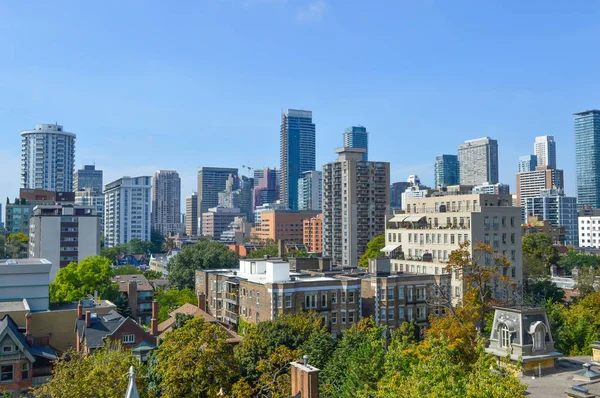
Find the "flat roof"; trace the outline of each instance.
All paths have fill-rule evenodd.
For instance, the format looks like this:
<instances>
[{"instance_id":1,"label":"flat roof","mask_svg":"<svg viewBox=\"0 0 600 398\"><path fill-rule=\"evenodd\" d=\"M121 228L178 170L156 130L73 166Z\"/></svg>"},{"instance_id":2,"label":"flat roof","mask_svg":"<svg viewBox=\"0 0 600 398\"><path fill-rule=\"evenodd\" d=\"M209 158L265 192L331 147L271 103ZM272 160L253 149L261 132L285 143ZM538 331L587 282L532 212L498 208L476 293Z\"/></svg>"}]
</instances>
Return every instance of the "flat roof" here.
<instances>
[{"instance_id":1,"label":"flat roof","mask_svg":"<svg viewBox=\"0 0 600 398\"><path fill-rule=\"evenodd\" d=\"M28 258L24 259L8 259L0 260L0 266L26 265L36 265L47 264L51 265L51 262L44 258Z\"/></svg>"},{"instance_id":2,"label":"flat roof","mask_svg":"<svg viewBox=\"0 0 600 398\"><path fill-rule=\"evenodd\" d=\"M0 312L8 312L25 311L29 311L30 309L26 299L22 299L24 300L14 301L6 301L0 302Z\"/></svg>"}]
</instances>

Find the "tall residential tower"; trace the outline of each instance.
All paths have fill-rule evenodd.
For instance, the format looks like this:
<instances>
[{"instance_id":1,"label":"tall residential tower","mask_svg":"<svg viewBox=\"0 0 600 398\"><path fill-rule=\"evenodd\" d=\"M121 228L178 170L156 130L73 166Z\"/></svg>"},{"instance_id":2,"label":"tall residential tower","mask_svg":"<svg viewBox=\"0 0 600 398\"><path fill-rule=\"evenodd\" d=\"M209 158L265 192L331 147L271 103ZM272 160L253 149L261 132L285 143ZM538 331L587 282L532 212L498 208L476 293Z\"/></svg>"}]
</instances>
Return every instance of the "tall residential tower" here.
<instances>
[{"instance_id":1,"label":"tall residential tower","mask_svg":"<svg viewBox=\"0 0 600 398\"><path fill-rule=\"evenodd\" d=\"M172 234L183 233L184 229L181 219L181 180L177 171L167 170L160 170L155 172L152 187L152 229L159 231L164 236Z\"/></svg>"},{"instance_id":2,"label":"tall residential tower","mask_svg":"<svg viewBox=\"0 0 600 398\"><path fill-rule=\"evenodd\" d=\"M366 161L368 160L368 133L365 127L361 126L354 126L346 128L344 135L344 147L355 148L363 148L366 150L363 154L363 160Z\"/></svg>"},{"instance_id":3,"label":"tall residential tower","mask_svg":"<svg viewBox=\"0 0 600 398\"><path fill-rule=\"evenodd\" d=\"M74 163L75 155L75 134L63 131L63 126L56 124L37 124L33 130L26 130L21 132L22 144L21 171L21 186L25 188L72 192L73 188Z\"/></svg>"},{"instance_id":4,"label":"tall residential tower","mask_svg":"<svg viewBox=\"0 0 600 398\"><path fill-rule=\"evenodd\" d=\"M454 155L444 154L436 157L435 165L434 169L435 173L435 187L445 187L459 184L460 180L458 156Z\"/></svg>"},{"instance_id":5,"label":"tall residential tower","mask_svg":"<svg viewBox=\"0 0 600 398\"><path fill-rule=\"evenodd\" d=\"M280 135L280 155L281 171L280 198L283 204L292 210L298 209L298 180L302 175L306 171L314 170L316 161L315 148L315 138L316 130L315 125L312 121L312 111L289 109L282 116Z\"/></svg>"},{"instance_id":6,"label":"tall residential tower","mask_svg":"<svg viewBox=\"0 0 600 398\"><path fill-rule=\"evenodd\" d=\"M534 153L537 158L537 166L547 166L555 170L557 164L556 159L556 144L553 136L547 135L545 136L540 136L535 138L534 149Z\"/></svg>"},{"instance_id":7,"label":"tall residential tower","mask_svg":"<svg viewBox=\"0 0 600 398\"><path fill-rule=\"evenodd\" d=\"M487 182L491 184L495 184L499 182L498 162L498 141L487 137L476 139L466 141L458 147L458 155L460 174L460 185L479 185Z\"/></svg>"},{"instance_id":8,"label":"tall residential tower","mask_svg":"<svg viewBox=\"0 0 600 398\"><path fill-rule=\"evenodd\" d=\"M575 137L576 159L577 190L578 204L581 206L589 205L593 208L600 208L600 110L590 110L575 114Z\"/></svg>"},{"instance_id":9,"label":"tall residential tower","mask_svg":"<svg viewBox=\"0 0 600 398\"><path fill-rule=\"evenodd\" d=\"M90 187L93 193L101 194L103 190L103 170L96 170L95 165L84 165L82 169L76 170L74 174L74 179L73 183L75 192L78 191L83 190Z\"/></svg>"}]
</instances>

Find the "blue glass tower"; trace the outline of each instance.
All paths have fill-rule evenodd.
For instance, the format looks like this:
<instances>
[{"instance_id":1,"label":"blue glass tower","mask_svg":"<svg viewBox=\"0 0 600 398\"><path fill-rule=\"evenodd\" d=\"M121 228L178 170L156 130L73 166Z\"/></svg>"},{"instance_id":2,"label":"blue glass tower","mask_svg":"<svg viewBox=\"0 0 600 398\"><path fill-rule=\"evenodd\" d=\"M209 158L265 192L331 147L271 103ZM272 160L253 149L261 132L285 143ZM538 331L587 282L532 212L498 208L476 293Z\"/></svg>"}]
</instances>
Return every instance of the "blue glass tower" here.
<instances>
[{"instance_id":1,"label":"blue glass tower","mask_svg":"<svg viewBox=\"0 0 600 398\"><path fill-rule=\"evenodd\" d=\"M365 127L361 126L354 126L346 128L344 135L344 147L357 148L362 148L366 149L366 153L365 151L362 158L364 161L368 161L368 133Z\"/></svg>"},{"instance_id":2,"label":"blue glass tower","mask_svg":"<svg viewBox=\"0 0 600 398\"><path fill-rule=\"evenodd\" d=\"M460 182L459 163L457 155L444 154L436 157L435 166L435 187L445 187L459 184Z\"/></svg>"},{"instance_id":3,"label":"blue glass tower","mask_svg":"<svg viewBox=\"0 0 600 398\"><path fill-rule=\"evenodd\" d=\"M590 110L575 114L576 168L578 202L580 206L585 205L589 205L593 208L600 208L600 110Z\"/></svg>"},{"instance_id":4,"label":"blue glass tower","mask_svg":"<svg viewBox=\"0 0 600 398\"><path fill-rule=\"evenodd\" d=\"M316 166L315 145L315 136L316 130L315 125L312 121L312 111L290 109L282 115L280 141L280 157L281 169L280 198L282 202L291 210L298 210L298 179L302 177L303 173L307 171L314 170Z\"/></svg>"}]
</instances>

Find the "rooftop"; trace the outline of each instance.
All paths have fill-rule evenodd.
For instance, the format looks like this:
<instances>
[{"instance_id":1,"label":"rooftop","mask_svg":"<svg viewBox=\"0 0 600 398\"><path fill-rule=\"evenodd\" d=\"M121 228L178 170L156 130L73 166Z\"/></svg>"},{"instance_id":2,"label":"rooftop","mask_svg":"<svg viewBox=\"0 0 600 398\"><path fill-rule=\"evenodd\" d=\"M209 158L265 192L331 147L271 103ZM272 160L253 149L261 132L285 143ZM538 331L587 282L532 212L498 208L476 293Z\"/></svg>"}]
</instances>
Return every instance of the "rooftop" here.
<instances>
[{"instance_id":1,"label":"rooftop","mask_svg":"<svg viewBox=\"0 0 600 398\"><path fill-rule=\"evenodd\" d=\"M27 265L35 265L46 264L51 265L51 262L46 259L42 258L27 258L23 259L6 259L0 260L0 266L6 266Z\"/></svg>"},{"instance_id":2,"label":"rooftop","mask_svg":"<svg viewBox=\"0 0 600 398\"><path fill-rule=\"evenodd\" d=\"M129 275L118 275L112 279L113 282L118 284L120 292L127 292L129 283L134 281L137 285L137 291L153 291L154 288L143 274L133 274Z\"/></svg>"},{"instance_id":3,"label":"rooftop","mask_svg":"<svg viewBox=\"0 0 600 398\"><path fill-rule=\"evenodd\" d=\"M589 389L590 394L600 395L600 381L587 382L574 380L575 374L581 372L584 363L589 363L591 357L587 356L578 356L576 357L566 357L558 359L554 370L550 371L542 372L542 377L535 376L535 378L529 377L522 377L521 382L527 385L526 396L533 398L566 397L565 392L571 389L572 386L583 385L584 388ZM600 367L594 363L591 370L600 371Z\"/></svg>"}]
</instances>

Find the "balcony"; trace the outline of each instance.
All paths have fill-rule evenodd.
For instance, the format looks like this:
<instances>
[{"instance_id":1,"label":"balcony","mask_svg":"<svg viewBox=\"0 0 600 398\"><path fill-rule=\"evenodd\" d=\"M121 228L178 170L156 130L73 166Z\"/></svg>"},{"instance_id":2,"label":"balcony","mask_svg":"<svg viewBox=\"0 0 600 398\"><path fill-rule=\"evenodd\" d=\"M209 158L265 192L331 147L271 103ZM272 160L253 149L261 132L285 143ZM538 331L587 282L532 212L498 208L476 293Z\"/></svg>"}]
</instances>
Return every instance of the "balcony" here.
<instances>
[{"instance_id":1,"label":"balcony","mask_svg":"<svg viewBox=\"0 0 600 398\"><path fill-rule=\"evenodd\" d=\"M226 292L224 296L222 297L224 300L237 305L239 301L239 297L237 293L233 292Z\"/></svg>"}]
</instances>

